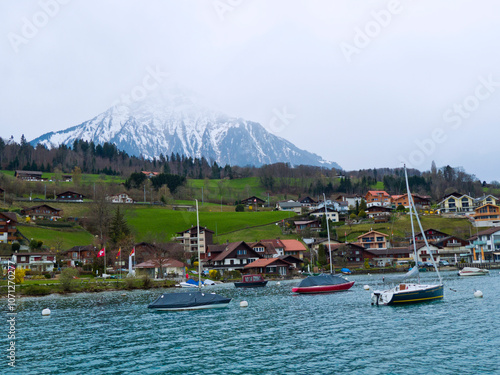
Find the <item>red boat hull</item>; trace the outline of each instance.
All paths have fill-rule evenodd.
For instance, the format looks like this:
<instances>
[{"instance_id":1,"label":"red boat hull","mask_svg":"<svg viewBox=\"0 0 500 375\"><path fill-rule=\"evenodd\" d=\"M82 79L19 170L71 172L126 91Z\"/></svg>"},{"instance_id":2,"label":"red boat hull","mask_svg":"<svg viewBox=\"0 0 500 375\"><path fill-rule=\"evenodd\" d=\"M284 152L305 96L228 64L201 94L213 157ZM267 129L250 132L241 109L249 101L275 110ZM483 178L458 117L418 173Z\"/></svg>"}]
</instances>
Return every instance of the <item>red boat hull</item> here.
<instances>
[{"instance_id":1,"label":"red boat hull","mask_svg":"<svg viewBox=\"0 0 500 375\"><path fill-rule=\"evenodd\" d=\"M292 292L297 293L305 294L320 293L327 293L340 291L344 291L349 289L353 286L355 282L353 281L342 284L330 285L326 285L306 287L296 287L292 288Z\"/></svg>"}]
</instances>

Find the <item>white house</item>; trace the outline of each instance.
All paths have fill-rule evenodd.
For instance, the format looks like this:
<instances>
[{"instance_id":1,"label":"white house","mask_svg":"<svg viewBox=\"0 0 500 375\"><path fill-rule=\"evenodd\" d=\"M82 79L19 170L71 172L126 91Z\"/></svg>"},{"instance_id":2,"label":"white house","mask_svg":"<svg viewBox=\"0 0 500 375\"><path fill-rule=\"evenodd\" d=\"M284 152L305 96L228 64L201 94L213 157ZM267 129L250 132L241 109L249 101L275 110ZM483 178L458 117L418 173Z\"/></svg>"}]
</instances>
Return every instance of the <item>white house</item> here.
<instances>
[{"instance_id":1,"label":"white house","mask_svg":"<svg viewBox=\"0 0 500 375\"><path fill-rule=\"evenodd\" d=\"M109 195L106 199L112 203L131 203L135 202L133 200L128 194L124 193L119 193L121 194L110 196Z\"/></svg>"},{"instance_id":2,"label":"white house","mask_svg":"<svg viewBox=\"0 0 500 375\"><path fill-rule=\"evenodd\" d=\"M48 253L29 253L16 253L12 256L12 260L18 268L27 269L34 271L45 271L52 272L54 268L55 262L55 255Z\"/></svg>"}]
</instances>

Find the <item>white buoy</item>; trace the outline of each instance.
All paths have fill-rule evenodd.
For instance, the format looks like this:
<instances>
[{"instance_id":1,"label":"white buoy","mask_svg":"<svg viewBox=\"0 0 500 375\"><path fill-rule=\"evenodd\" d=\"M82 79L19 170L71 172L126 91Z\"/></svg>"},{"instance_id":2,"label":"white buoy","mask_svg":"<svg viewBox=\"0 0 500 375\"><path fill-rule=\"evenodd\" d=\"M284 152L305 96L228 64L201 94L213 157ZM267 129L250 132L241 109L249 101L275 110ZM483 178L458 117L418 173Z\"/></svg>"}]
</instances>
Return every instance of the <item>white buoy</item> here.
<instances>
[{"instance_id":1,"label":"white buoy","mask_svg":"<svg viewBox=\"0 0 500 375\"><path fill-rule=\"evenodd\" d=\"M42 310L42 316L49 316L51 314L51 310L47 308L46 308Z\"/></svg>"},{"instance_id":2,"label":"white buoy","mask_svg":"<svg viewBox=\"0 0 500 375\"><path fill-rule=\"evenodd\" d=\"M122 293L121 296L126 296L126 293Z\"/></svg>"},{"instance_id":3,"label":"white buoy","mask_svg":"<svg viewBox=\"0 0 500 375\"><path fill-rule=\"evenodd\" d=\"M474 297L478 298L482 298L483 297L483 293L479 290L475 290L474 293Z\"/></svg>"},{"instance_id":4,"label":"white buoy","mask_svg":"<svg viewBox=\"0 0 500 375\"><path fill-rule=\"evenodd\" d=\"M372 276L369 272L368 275L368 276Z\"/></svg>"},{"instance_id":5,"label":"white buoy","mask_svg":"<svg viewBox=\"0 0 500 375\"><path fill-rule=\"evenodd\" d=\"M364 285L364 290L370 290L370 286L368 285Z\"/></svg>"},{"instance_id":6,"label":"white buoy","mask_svg":"<svg viewBox=\"0 0 500 375\"><path fill-rule=\"evenodd\" d=\"M248 302L246 301L241 301L240 303L240 307L248 307Z\"/></svg>"},{"instance_id":7,"label":"white buoy","mask_svg":"<svg viewBox=\"0 0 500 375\"><path fill-rule=\"evenodd\" d=\"M280 281L279 280L276 284L276 285L280 285Z\"/></svg>"}]
</instances>

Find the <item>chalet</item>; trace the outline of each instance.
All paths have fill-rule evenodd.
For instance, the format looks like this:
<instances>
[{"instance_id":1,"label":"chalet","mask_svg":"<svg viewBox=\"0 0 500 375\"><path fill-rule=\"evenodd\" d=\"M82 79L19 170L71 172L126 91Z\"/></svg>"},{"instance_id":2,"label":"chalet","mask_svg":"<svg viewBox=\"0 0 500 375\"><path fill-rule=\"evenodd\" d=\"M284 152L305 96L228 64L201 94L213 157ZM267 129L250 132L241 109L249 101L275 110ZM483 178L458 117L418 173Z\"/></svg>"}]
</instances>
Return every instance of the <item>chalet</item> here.
<instances>
[{"instance_id":1,"label":"chalet","mask_svg":"<svg viewBox=\"0 0 500 375\"><path fill-rule=\"evenodd\" d=\"M265 201L255 196L252 196L245 199L241 200L241 204L243 204L247 206L259 206L257 205L263 206L265 202Z\"/></svg>"},{"instance_id":2,"label":"chalet","mask_svg":"<svg viewBox=\"0 0 500 375\"><path fill-rule=\"evenodd\" d=\"M184 275L186 264L177 260L173 259L162 259L160 260L149 260L140 263L135 266L136 275L140 276L144 276L146 275L152 278L163 278L168 275L175 276L180 276Z\"/></svg>"},{"instance_id":3,"label":"chalet","mask_svg":"<svg viewBox=\"0 0 500 375\"><path fill-rule=\"evenodd\" d=\"M387 243L388 245L387 239L388 235L377 231L372 230L372 231L366 233L357 237L357 242L361 244L365 249L383 249L387 248Z\"/></svg>"},{"instance_id":4,"label":"chalet","mask_svg":"<svg viewBox=\"0 0 500 375\"><path fill-rule=\"evenodd\" d=\"M302 211L302 207L301 203L293 201L285 201L283 202L278 202L276 205L276 209L282 211L292 211L300 215Z\"/></svg>"},{"instance_id":5,"label":"chalet","mask_svg":"<svg viewBox=\"0 0 500 375\"><path fill-rule=\"evenodd\" d=\"M278 257L278 252L274 246L275 245L271 242L263 242L259 241L254 243L249 243L253 250L258 253L261 257L266 258L273 258Z\"/></svg>"},{"instance_id":6,"label":"chalet","mask_svg":"<svg viewBox=\"0 0 500 375\"><path fill-rule=\"evenodd\" d=\"M388 193L384 191L371 190L366 193L365 198L366 204L367 202L367 207L376 206L390 206L391 202L391 197Z\"/></svg>"},{"instance_id":7,"label":"chalet","mask_svg":"<svg viewBox=\"0 0 500 375\"><path fill-rule=\"evenodd\" d=\"M27 181L42 181L42 172L34 171L33 171L16 170L14 176L19 179Z\"/></svg>"},{"instance_id":8,"label":"chalet","mask_svg":"<svg viewBox=\"0 0 500 375\"><path fill-rule=\"evenodd\" d=\"M134 203L134 200L126 193L122 193L115 195L106 197L106 200L110 201L112 203L125 203L129 204Z\"/></svg>"},{"instance_id":9,"label":"chalet","mask_svg":"<svg viewBox=\"0 0 500 375\"><path fill-rule=\"evenodd\" d=\"M274 252L273 257L285 255L285 246L283 242L283 241L278 238L279 239L266 239L259 241L264 244L265 244L266 248L273 251Z\"/></svg>"},{"instance_id":10,"label":"chalet","mask_svg":"<svg viewBox=\"0 0 500 375\"><path fill-rule=\"evenodd\" d=\"M431 228L423 231L427 240L431 242L441 240L450 235L448 234ZM415 236L416 241L423 241L424 239L422 232L418 232Z\"/></svg>"},{"instance_id":11,"label":"chalet","mask_svg":"<svg viewBox=\"0 0 500 375\"><path fill-rule=\"evenodd\" d=\"M284 246L284 255L291 255L296 257L300 259L304 259L304 254L307 250L307 249L303 243L297 240L291 239L284 239L280 241Z\"/></svg>"},{"instance_id":12,"label":"chalet","mask_svg":"<svg viewBox=\"0 0 500 375\"><path fill-rule=\"evenodd\" d=\"M67 266L71 267L75 267L77 262L84 264L92 264L97 254L97 249L92 245L87 245L85 246L75 246L71 248L60 253L62 260Z\"/></svg>"},{"instance_id":13,"label":"chalet","mask_svg":"<svg viewBox=\"0 0 500 375\"><path fill-rule=\"evenodd\" d=\"M438 204L440 207L440 213L448 213L465 214L469 214L473 212L475 207L475 200L471 196L454 192L444 197Z\"/></svg>"},{"instance_id":14,"label":"chalet","mask_svg":"<svg viewBox=\"0 0 500 375\"><path fill-rule=\"evenodd\" d=\"M56 200L60 201L79 202L83 202L84 195L76 192L70 191L66 191L64 192L56 195Z\"/></svg>"},{"instance_id":15,"label":"chalet","mask_svg":"<svg viewBox=\"0 0 500 375\"><path fill-rule=\"evenodd\" d=\"M22 252L20 253L15 253L12 257L12 262L16 263L16 267L28 270L36 271L49 272L53 271L56 259L54 254L46 253L27 253Z\"/></svg>"},{"instance_id":16,"label":"chalet","mask_svg":"<svg viewBox=\"0 0 500 375\"><path fill-rule=\"evenodd\" d=\"M317 205L318 202L311 198L312 197L307 196L299 200L299 202L302 206L303 207L312 207L316 205Z\"/></svg>"},{"instance_id":17,"label":"chalet","mask_svg":"<svg viewBox=\"0 0 500 375\"><path fill-rule=\"evenodd\" d=\"M244 273L252 274L253 273L272 275L288 276L290 273L293 266L292 264L282 259L278 258L269 258L267 259L258 259L251 263L246 265L243 267Z\"/></svg>"},{"instance_id":18,"label":"chalet","mask_svg":"<svg viewBox=\"0 0 500 375\"><path fill-rule=\"evenodd\" d=\"M338 222L339 220L339 213L333 209L327 206L326 211L324 207L323 208L319 208L315 210L310 212L309 215L313 216L318 219L323 217L325 214L325 210L326 212L327 218L333 222Z\"/></svg>"},{"instance_id":19,"label":"chalet","mask_svg":"<svg viewBox=\"0 0 500 375\"><path fill-rule=\"evenodd\" d=\"M62 181L66 182L70 182L74 179L72 179L72 175L61 175Z\"/></svg>"},{"instance_id":20,"label":"chalet","mask_svg":"<svg viewBox=\"0 0 500 375\"><path fill-rule=\"evenodd\" d=\"M242 271L245 265L249 264L262 257L243 241L225 244L227 245L224 250L214 258L210 258L210 264L212 268L218 270L222 273L227 270L227 271L238 270Z\"/></svg>"},{"instance_id":21,"label":"chalet","mask_svg":"<svg viewBox=\"0 0 500 375\"><path fill-rule=\"evenodd\" d=\"M500 262L500 227L491 227L493 228L486 229L480 232L468 239L469 245L467 245L467 248L472 250L472 260L474 263L495 262Z\"/></svg>"},{"instance_id":22,"label":"chalet","mask_svg":"<svg viewBox=\"0 0 500 375\"><path fill-rule=\"evenodd\" d=\"M203 260L207 245L213 244L213 236L214 232L204 227L199 226L199 230L195 225L190 228L181 232L177 232L178 236L177 239L184 247L184 251L187 253L193 253L198 251L198 241L200 246L200 252ZM198 236L198 229L199 231L199 239Z\"/></svg>"},{"instance_id":23,"label":"chalet","mask_svg":"<svg viewBox=\"0 0 500 375\"><path fill-rule=\"evenodd\" d=\"M28 208L21 210L21 214L31 218L33 220L41 219L50 220L56 220L61 218L63 213L61 209L54 208L48 205L44 204L45 205L36 206Z\"/></svg>"},{"instance_id":24,"label":"chalet","mask_svg":"<svg viewBox=\"0 0 500 375\"><path fill-rule=\"evenodd\" d=\"M365 257L371 259L371 254L367 252L365 248L359 244L355 243L336 243L325 247L325 254L329 259L330 249L332 253L333 263L334 264L341 262L343 264L348 265L352 267L359 267L363 266Z\"/></svg>"},{"instance_id":25,"label":"chalet","mask_svg":"<svg viewBox=\"0 0 500 375\"><path fill-rule=\"evenodd\" d=\"M292 255L283 255L285 256L280 256L279 258L289 263L293 266L294 269L298 269L301 268L304 262L303 260L296 257Z\"/></svg>"},{"instance_id":26,"label":"chalet","mask_svg":"<svg viewBox=\"0 0 500 375\"><path fill-rule=\"evenodd\" d=\"M213 260L219 256L220 254L226 250L228 243L227 244L207 245L207 251L204 258L202 260L204 267L209 267L213 266ZM255 250L253 251L259 251L257 250L253 249Z\"/></svg>"},{"instance_id":27,"label":"chalet","mask_svg":"<svg viewBox=\"0 0 500 375\"><path fill-rule=\"evenodd\" d=\"M312 232L319 232L322 230L321 226L321 222L318 220L301 220L299 221L294 221L295 228L297 234L300 234L306 230L310 230Z\"/></svg>"},{"instance_id":28,"label":"chalet","mask_svg":"<svg viewBox=\"0 0 500 375\"><path fill-rule=\"evenodd\" d=\"M471 216L474 220L474 226L478 227L485 226L500 226L500 207L496 205L492 204L485 204L485 205L478 207L474 210L475 213Z\"/></svg>"},{"instance_id":29,"label":"chalet","mask_svg":"<svg viewBox=\"0 0 500 375\"><path fill-rule=\"evenodd\" d=\"M490 195L485 196L478 198L475 199L475 205L478 207L483 206L489 204L495 205L499 205L500 203L499 198L497 198L490 194Z\"/></svg>"},{"instance_id":30,"label":"chalet","mask_svg":"<svg viewBox=\"0 0 500 375\"><path fill-rule=\"evenodd\" d=\"M372 207L368 207L365 211L366 212L368 217L373 219L373 218L386 216L390 216L393 211L393 209L389 207L385 206L370 206Z\"/></svg>"},{"instance_id":31,"label":"chalet","mask_svg":"<svg viewBox=\"0 0 500 375\"><path fill-rule=\"evenodd\" d=\"M412 193L412 197L416 208L422 209L426 208L430 208L431 204L430 197L428 196L424 196ZM408 198L408 193L401 195L395 195L391 196L391 200L392 208L396 208L401 205L406 208L410 208L410 204Z\"/></svg>"},{"instance_id":32,"label":"chalet","mask_svg":"<svg viewBox=\"0 0 500 375\"><path fill-rule=\"evenodd\" d=\"M15 240L18 240L18 237L16 236L17 230L17 223L18 223L16 214L11 212L0 212L0 243L9 243Z\"/></svg>"},{"instance_id":33,"label":"chalet","mask_svg":"<svg viewBox=\"0 0 500 375\"><path fill-rule=\"evenodd\" d=\"M438 253L440 257L440 260L445 260L451 263L458 263L462 259L469 261L472 257L472 251L466 246L470 244L468 241L454 236L448 236L438 240L434 241L431 243L439 248Z\"/></svg>"}]
</instances>

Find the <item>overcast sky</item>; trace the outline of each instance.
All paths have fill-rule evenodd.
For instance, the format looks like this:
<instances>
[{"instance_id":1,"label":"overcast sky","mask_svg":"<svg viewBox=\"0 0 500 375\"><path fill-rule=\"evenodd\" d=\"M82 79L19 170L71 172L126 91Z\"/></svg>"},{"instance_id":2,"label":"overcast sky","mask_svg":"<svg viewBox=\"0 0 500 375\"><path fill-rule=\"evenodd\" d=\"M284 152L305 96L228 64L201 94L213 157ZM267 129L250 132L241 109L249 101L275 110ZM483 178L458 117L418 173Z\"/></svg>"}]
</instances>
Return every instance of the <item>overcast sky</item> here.
<instances>
[{"instance_id":1,"label":"overcast sky","mask_svg":"<svg viewBox=\"0 0 500 375\"><path fill-rule=\"evenodd\" d=\"M29 141L47 132L61 130L81 123L106 110L124 94L151 87L151 71L155 71L158 80L175 82L209 98L215 107L230 115L260 122L264 127L298 146L339 164L346 170L380 167L400 167L402 161L421 170L429 170L432 160L439 166L462 166L482 180L500 180L498 151L500 103L500 21L500 1L429 0L411 1L216 0L176 1L5 0L0 3L0 137L13 136L18 143L22 133Z\"/></svg>"}]
</instances>

